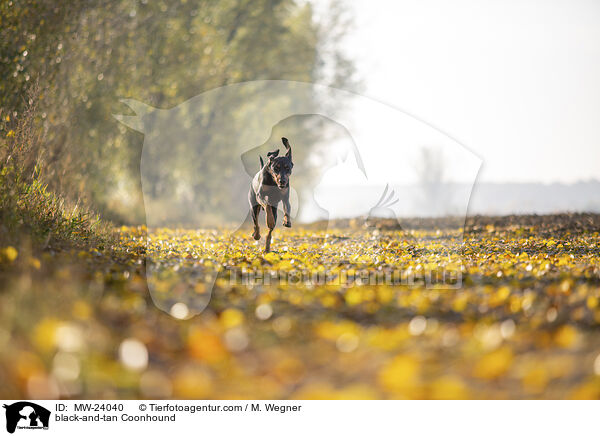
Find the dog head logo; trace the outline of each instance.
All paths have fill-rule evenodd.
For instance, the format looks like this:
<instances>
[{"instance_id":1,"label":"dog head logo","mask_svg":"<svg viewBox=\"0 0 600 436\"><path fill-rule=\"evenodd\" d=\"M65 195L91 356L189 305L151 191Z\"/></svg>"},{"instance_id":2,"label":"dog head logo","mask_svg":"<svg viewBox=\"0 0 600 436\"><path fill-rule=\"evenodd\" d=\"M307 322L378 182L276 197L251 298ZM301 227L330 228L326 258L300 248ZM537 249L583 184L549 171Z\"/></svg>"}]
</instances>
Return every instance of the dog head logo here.
<instances>
[{"instance_id":1,"label":"dog head logo","mask_svg":"<svg viewBox=\"0 0 600 436\"><path fill-rule=\"evenodd\" d=\"M410 196L423 199L425 191L408 192L401 187L419 180L419 172L414 165L424 144L435 144L439 149L438 156L446 156L445 163L463 176L466 188L440 197L452 204L454 215L465 216L472 187L481 163L480 159L456 141L429 125L399 110L371 99L341 90L308 83L284 81L256 81L230 85L206 92L170 109L158 109L131 99L122 100L135 114L115 116L120 122L144 134L140 168L147 227L151 233L156 228L181 228L208 229L220 227L218 234L205 229L199 245L222 242L228 235L222 230L225 222L238 223L230 228L231 234L251 219L248 194L252 179L260 168L261 155L281 164L278 182L289 190L290 220L328 222L337 204L342 203L346 212L355 204L354 214L365 216L367 228L372 217L394 218L404 230L410 231L411 221L403 222L401 217L431 215L431 211L418 205L408 209ZM179 253L153 249L153 244L163 243L149 238L146 263L147 282L153 302L162 310L184 320L203 311L208 304L218 275L230 253L212 257L200 245L194 252ZM323 182L338 163L352 161L352 167L368 185L357 187L342 183L334 189ZM326 134L332 129L343 133L332 139ZM283 164L293 162L293 177L286 169ZM290 139L280 151L282 137ZM252 233L246 232L250 242Z\"/></svg>"},{"instance_id":2,"label":"dog head logo","mask_svg":"<svg viewBox=\"0 0 600 436\"><path fill-rule=\"evenodd\" d=\"M9 433L14 433L16 429L48 429L50 416L51 412L45 408L34 403L25 401L21 401L8 405L4 405L6 417L6 428Z\"/></svg>"}]
</instances>

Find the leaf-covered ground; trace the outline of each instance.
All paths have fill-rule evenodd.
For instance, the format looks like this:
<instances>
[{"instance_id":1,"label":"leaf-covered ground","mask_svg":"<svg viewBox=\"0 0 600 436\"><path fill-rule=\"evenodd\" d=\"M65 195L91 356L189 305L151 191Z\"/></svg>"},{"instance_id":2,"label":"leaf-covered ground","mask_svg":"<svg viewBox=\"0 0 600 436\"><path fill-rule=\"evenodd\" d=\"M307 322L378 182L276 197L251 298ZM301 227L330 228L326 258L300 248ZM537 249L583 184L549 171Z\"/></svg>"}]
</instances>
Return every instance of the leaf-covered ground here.
<instances>
[{"instance_id":1,"label":"leaf-covered ground","mask_svg":"<svg viewBox=\"0 0 600 436\"><path fill-rule=\"evenodd\" d=\"M599 217L594 215L470 219L464 234L458 220L406 220L403 230L383 220L364 227L360 221L340 221L326 231L311 227L276 230L272 253L264 255L246 231L232 234L224 229L195 231L165 229L119 228L117 245L84 251L32 253L10 247L1 248L0 333L0 396L4 398L168 398L600 398L600 278ZM463 283L453 289L425 279L445 271ZM399 271L400 284L384 279ZM213 291L206 278L218 274ZM209 297L208 307L194 317Z\"/></svg>"}]
</instances>

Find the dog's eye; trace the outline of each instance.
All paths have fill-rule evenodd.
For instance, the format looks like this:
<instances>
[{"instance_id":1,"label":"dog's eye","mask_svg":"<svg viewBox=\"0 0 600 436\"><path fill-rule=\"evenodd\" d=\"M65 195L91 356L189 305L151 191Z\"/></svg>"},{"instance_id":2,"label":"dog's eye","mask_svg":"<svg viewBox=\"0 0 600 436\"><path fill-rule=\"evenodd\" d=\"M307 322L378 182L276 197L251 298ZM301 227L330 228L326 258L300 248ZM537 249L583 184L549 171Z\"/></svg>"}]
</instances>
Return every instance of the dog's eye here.
<instances>
[{"instance_id":1,"label":"dog's eye","mask_svg":"<svg viewBox=\"0 0 600 436\"><path fill-rule=\"evenodd\" d=\"M280 167L278 166L276 166L274 167L275 171L279 171Z\"/></svg>"}]
</instances>

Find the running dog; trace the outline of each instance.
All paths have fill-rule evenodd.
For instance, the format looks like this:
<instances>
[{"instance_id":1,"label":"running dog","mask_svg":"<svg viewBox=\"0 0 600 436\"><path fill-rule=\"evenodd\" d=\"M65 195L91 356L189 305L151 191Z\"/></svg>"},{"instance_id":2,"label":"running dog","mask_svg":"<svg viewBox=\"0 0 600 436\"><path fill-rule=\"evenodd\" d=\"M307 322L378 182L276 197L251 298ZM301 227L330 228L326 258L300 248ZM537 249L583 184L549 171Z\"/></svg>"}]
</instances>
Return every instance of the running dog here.
<instances>
[{"instance_id":1,"label":"running dog","mask_svg":"<svg viewBox=\"0 0 600 436\"><path fill-rule=\"evenodd\" d=\"M277 205L282 201L284 214L283 226L287 227L291 227L289 192L289 181L293 166L292 157L292 150L287 138L283 137L281 139L287 151L285 156L279 156L279 149L267 153L267 160L266 165L263 160L259 155L261 169L253 178L249 193L249 200L254 227L254 231L252 235L255 240L259 240L261 236L258 221L260 210L264 209L266 213L266 224L268 228L268 232L265 244L265 252L269 252L270 248L272 232L276 224L277 218Z\"/></svg>"}]
</instances>

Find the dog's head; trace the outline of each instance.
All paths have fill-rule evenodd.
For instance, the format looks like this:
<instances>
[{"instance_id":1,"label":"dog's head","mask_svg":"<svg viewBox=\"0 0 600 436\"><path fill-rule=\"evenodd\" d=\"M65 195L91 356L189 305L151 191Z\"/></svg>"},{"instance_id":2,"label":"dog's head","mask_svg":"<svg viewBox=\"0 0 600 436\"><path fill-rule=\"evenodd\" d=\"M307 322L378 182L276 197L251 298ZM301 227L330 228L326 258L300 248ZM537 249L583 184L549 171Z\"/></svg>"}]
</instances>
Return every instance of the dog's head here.
<instances>
[{"instance_id":1,"label":"dog's head","mask_svg":"<svg viewBox=\"0 0 600 436\"><path fill-rule=\"evenodd\" d=\"M287 138L283 137L282 141L287 150L285 156L279 156L279 149L267 153L268 160L266 166L267 170L273 178L279 188L285 188L289 186L289 178L291 174L293 166L292 157L292 152L291 147Z\"/></svg>"}]
</instances>

